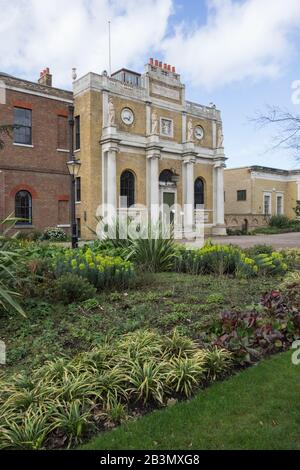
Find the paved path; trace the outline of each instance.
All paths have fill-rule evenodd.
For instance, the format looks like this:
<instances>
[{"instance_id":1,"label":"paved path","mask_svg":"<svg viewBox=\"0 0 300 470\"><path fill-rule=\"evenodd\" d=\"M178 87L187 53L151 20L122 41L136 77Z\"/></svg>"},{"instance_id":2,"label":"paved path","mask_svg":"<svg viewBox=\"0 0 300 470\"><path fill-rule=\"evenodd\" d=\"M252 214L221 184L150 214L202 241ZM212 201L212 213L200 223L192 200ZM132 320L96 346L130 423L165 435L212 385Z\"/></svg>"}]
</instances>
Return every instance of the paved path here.
<instances>
[{"instance_id":1,"label":"paved path","mask_svg":"<svg viewBox=\"0 0 300 470\"><path fill-rule=\"evenodd\" d=\"M213 237L212 239L214 243L229 244L237 245L243 248L247 248L259 244L265 244L272 245L275 249L286 248L300 248L300 232L293 233L288 233L273 235L266 235L260 234L253 236L237 236L217 237Z\"/></svg>"}]
</instances>

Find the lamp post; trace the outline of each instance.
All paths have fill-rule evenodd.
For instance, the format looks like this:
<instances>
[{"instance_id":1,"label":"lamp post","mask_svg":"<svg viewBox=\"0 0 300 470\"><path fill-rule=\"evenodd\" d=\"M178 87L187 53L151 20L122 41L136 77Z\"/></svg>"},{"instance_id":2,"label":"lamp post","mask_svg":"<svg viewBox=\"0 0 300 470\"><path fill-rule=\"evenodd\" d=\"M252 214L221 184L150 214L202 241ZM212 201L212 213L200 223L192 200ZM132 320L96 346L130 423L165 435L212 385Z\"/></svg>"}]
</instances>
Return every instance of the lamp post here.
<instances>
[{"instance_id":1,"label":"lamp post","mask_svg":"<svg viewBox=\"0 0 300 470\"><path fill-rule=\"evenodd\" d=\"M70 104L69 109L69 147L70 151L69 154L70 158L67 164L68 169L71 179L71 227L72 245L72 249L77 248L78 246L78 238L76 218L75 192L76 190L76 178L79 172L81 164L80 161L75 158L74 151L74 106Z\"/></svg>"}]
</instances>

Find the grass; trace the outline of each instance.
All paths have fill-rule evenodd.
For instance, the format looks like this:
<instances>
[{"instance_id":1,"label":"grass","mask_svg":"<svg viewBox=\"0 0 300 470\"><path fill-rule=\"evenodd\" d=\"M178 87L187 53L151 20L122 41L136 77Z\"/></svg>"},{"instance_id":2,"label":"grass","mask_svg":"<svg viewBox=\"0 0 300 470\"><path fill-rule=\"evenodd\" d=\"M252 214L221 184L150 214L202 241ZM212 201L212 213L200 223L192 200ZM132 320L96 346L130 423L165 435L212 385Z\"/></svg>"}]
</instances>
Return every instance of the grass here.
<instances>
[{"instance_id":1,"label":"grass","mask_svg":"<svg viewBox=\"0 0 300 470\"><path fill-rule=\"evenodd\" d=\"M71 357L81 351L85 351L102 342L105 336L113 331L117 334L123 334L143 327L157 328L164 333L179 325L183 333L195 338L208 315L216 315L224 309L234 309L241 310L248 305L259 302L261 294L277 286L278 280L271 278L252 279L251 281L224 277L216 278L208 276L194 276L172 273L164 274L146 275L140 280L140 284L126 292L103 293L90 301L75 305L52 304L38 299L27 300L25 304L26 318L15 315L4 314L0 316L0 339L6 342L7 350L7 366L0 367L0 371L13 372L23 369L29 370L38 366L48 359L53 359L60 355Z\"/></svg>"},{"instance_id":2,"label":"grass","mask_svg":"<svg viewBox=\"0 0 300 470\"><path fill-rule=\"evenodd\" d=\"M300 389L300 366L291 365L291 351L274 357L244 371L224 382L218 383L199 393L193 400L177 404L121 426L115 430L100 435L81 448L87 450L123 450L128 449L145 450L174 450L178 449L195 450L230 450L234 449L279 450L283 449L300 450L300 438L299 434L300 420L299 395Z\"/></svg>"}]
</instances>

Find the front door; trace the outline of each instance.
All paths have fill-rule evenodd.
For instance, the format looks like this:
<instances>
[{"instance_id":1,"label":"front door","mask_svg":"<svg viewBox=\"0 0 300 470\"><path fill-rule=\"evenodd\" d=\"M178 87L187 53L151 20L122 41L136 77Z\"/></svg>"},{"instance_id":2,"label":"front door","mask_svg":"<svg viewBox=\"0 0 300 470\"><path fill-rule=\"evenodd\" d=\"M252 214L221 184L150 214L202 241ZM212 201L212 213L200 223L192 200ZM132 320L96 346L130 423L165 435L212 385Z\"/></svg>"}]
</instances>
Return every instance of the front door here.
<instances>
[{"instance_id":1,"label":"front door","mask_svg":"<svg viewBox=\"0 0 300 470\"><path fill-rule=\"evenodd\" d=\"M163 194L163 204L164 206L168 206L170 208L175 205L175 194L174 192L170 192L164 191ZM170 223L173 224L174 222L174 213L173 209L170 213ZM164 212L164 216L165 220L167 220L168 214L165 214ZM165 207L164 210L165 211L166 211Z\"/></svg>"}]
</instances>

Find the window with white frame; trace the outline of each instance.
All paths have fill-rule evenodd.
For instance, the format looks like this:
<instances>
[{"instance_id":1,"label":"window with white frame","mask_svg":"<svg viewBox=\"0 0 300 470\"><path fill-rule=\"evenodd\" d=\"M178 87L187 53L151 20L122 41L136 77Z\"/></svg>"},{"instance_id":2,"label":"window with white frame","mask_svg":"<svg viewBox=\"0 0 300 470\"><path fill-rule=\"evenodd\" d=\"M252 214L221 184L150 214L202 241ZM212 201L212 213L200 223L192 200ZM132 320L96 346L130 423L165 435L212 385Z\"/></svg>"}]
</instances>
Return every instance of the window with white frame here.
<instances>
[{"instance_id":1,"label":"window with white frame","mask_svg":"<svg viewBox=\"0 0 300 470\"><path fill-rule=\"evenodd\" d=\"M264 215L271 215L271 195L269 194L264 194Z\"/></svg>"},{"instance_id":2,"label":"window with white frame","mask_svg":"<svg viewBox=\"0 0 300 470\"><path fill-rule=\"evenodd\" d=\"M173 137L173 121L172 119L162 118L160 120L160 131L161 135L169 137Z\"/></svg>"},{"instance_id":3,"label":"window with white frame","mask_svg":"<svg viewBox=\"0 0 300 470\"><path fill-rule=\"evenodd\" d=\"M277 205L276 203L277 207L277 215L282 215L284 214L283 199L283 195L281 194L277 194L276 199Z\"/></svg>"}]
</instances>

